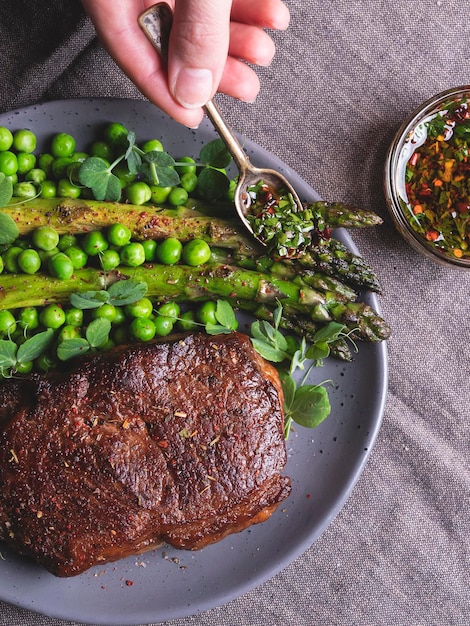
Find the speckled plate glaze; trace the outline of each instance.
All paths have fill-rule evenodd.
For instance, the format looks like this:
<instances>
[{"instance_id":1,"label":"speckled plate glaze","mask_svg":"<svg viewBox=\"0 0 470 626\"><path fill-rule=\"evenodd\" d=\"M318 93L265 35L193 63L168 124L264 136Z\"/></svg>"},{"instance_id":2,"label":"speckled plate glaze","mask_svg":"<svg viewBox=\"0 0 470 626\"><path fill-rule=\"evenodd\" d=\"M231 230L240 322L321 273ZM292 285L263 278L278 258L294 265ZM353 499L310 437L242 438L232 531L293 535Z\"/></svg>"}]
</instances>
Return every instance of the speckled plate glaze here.
<instances>
[{"instance_id":1,"label":"speckled plate glaze","mask_svg":"<svg viewBox=\"0 0 470 626\"><path fill-rule=\"evenodd\" d=\"M296 427L288 441L288 461L286 472L292 479L293 493L268 521L197 552L178 551L168 547L93 569L72 579L57 579L31 561L18 556L0 543L0 598L5 601L49 616L92 624L120 626L154 623L196 614L227 602L256 587L279 572L309 548L333 520L344 504L364 468L381 424L387 388L387 361L386 344L375 345L362 344L353 363L327 362L323 368L314 370L311 383L332 379L337 388L330 387L332 414L321 426L313 430ZM159 137L170 154L197 156L202 145L216 136L209 122L203 123L197 131L187 129L171 120L147 102L123 99L73 99L43 103L0 115L0 124L12 129L29 128L37 134L40 149L54 132L70 132L78 139L77 149L85 150L102 125L117 120L135 131L139 141ZM291 180L303 200L317 200L319 195L276 157L249 141L244 141L245 148L255 165L278 168ZM347 233L341 230L338 237L358 253ZM376 297L367 294L366 301L378 310Z\"/></svg>"}]
</instances>

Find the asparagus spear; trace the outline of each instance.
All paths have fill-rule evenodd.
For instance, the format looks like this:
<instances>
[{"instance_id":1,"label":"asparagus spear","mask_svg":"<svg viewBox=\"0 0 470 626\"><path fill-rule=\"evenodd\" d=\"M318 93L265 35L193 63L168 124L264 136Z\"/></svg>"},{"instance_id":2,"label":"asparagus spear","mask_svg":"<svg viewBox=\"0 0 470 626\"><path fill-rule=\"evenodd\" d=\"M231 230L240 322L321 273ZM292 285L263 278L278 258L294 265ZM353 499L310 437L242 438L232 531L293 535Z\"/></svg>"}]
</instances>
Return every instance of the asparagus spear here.
<instances>
[{"instance_id":1,"label":"asparagus spear","mask_svg":"<svg viewBox=\"0 0 470 626\"><path fill-rule=\"evenodd\" d=\"M3 274L0 283L0 310L39 306L54 302L67 302L72 293L102 290L117 281L132 278L146 283L149 295L161 301L173 300L182 301L220 298L235 299L252 303L265 303L275 305L278 301L282 303L287 316L296 316L300 313L317 322L338 321L355 330L360 337L369 341L378 341L388 338L390 331L383 319L364 303L338 302L335 297L330 298L326 292L320 292L310 287L280 278L274 274L270 275L224 264L212 263L197 267L178 265L156 265L127 268L105 272L91 268L77 270L71 278L62 280L43 274Z\"/></svg>"},{"instance_id":2,"label":"asparagus spear","mask_svg":"<svg viewBox=\"0 0 470 626\"><path fill-rule=\"evenodd\" d=\"M341 242L332 238L323 243L309 248L306 253L296 260L302 267L314 268L321 272L337 277L340 280L359 288L379 293L381 292L381 288L378 278L375 273L368 265L362 257L354 254Z\"/></svg>"},{"instance_id":3,"label":"asparagus spear","mask_svg":"<svg viewBox=\"0 0 470 626\"><path fill-rule=\"evenodd\" d=\"M199 204L194 202L194 208L165 209L160 207L145 207L128 204L82 199L65 199L36 199L25 202L13 202L9 206L2 208L2 212L9 214L16 222L21 234L29 234L33 229L46 224L53 226L59 232L71 232L76 233L103 228L117 221L123 223L133 231L135 237L143 239L174 236L185 240L206 233L206 236L227 237L226 247L243 248L248 244L249 251L255 247L251 240L242 235L235 220L223 220L204 214ZM318 201L306 205L312 212L316 220L320 217L324 224L333 229L338 227L357 228L382 224L382 220L376 213L337 202L333 203Z\"/></svg>"},{"instance_id":4,"label":"asparagus spear","mask_svg":"<svg viewBox=\"0 0 470 626\"><path fill-rule=\"evenodd\" d=\"M331 228L337 228L341 227L350 228L356 228L373 226L382 224L383 221L381 217L375 213L364 209L339 202L330 203L325 201L318 201L307 204L307 208L311 210L317 218L323 220L325 224Z\"/></svg>"},{"instance_id":5,"label":"asparagus spear","mask_svg":"<svg viewBox=\"0 0 470 626\"><path fill-rule=\"evenodd\" d=\"M185 241L195 238L200 238L214 245L237 250L244 254L261 254L263 249L250 237L244 235L234 222L208 217L190 209L166 209L92 200L72 199L66 198L33 200L4 207L1 211L9 215L15 221L21 235L27 235L40 226L49 225L59 233L71 233L76 234L105 228L118 222L128 227L136 239L163 239L170 236Z\"/></svg>"},{"instance_id":6,"label":"asparagus spear","mask_svg":"<svg viewBox=\"0 0 470 626\"><path fill-rule=\"evenodd\" d=\"M258 302L276 302L287 303L307 309L326 303L322 294L309 287L302 287L274 276L268 276L253 271L221 264L212 264L195 267L180 265L154 265L145 267L127 268L105 272L90 268L77 270L70 279L61 280L42 274L27 275L23 274L3 274L0 283L0 309L12 309L30 306L40 306L53 302L66 302L72 293L106 289L112 283L130 278L145 282L148 288L148 295L164 300L191 300L206 299L211 297L234 298Z\"/></svg>"}]
</instances>

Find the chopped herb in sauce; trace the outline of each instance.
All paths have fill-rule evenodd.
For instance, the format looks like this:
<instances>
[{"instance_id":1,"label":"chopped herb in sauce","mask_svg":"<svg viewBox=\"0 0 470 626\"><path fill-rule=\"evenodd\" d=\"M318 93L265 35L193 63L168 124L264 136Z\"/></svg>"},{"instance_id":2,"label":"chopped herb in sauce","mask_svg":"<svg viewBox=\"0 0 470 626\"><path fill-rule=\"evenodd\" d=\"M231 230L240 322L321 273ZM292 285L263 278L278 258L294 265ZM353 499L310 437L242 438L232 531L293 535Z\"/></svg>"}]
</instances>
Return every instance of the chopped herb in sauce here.
<instances>
[{"instance_id":1,"label":"chopped herb in sauce","mask_svg":"<svg viewBox=\"0 0 470 626\"><path fill-rule=\"evenodd\" d=\"M299 257L309 245L313 231L318 231L314 212L306 207L299 210L291 194L282 192L278 193L261 180L258 184L249 188L246 200L246 205L249 210L246 216L256 236L267 245L268 249L280 257Z\"/></svg>"},{"instance_id":2,"label":"chopped herb in sauce","mask_svg":"<svg viewBox=\"0 0 470 626\"><path fill-rule=\"evenodd\" d=\"M470 258L470 161L469 157L470 137L470 111L468 98L460 98L446 103L436 112L418 125L408 138L407 157L405 172L405 197L402 201L404 212L412 228L426 239L429 244L444 255L456 258Z\"/></svg>"}]
</instances>

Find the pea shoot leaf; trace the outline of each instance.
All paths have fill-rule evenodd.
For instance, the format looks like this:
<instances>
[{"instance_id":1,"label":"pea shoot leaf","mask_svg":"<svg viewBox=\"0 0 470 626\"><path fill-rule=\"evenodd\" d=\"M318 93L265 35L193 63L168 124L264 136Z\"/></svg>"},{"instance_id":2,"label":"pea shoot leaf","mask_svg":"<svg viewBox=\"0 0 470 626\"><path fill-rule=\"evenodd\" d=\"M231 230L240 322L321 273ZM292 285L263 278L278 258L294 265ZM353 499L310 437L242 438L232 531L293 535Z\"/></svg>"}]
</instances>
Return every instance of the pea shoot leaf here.
<instances>
[{"instance_id":1,"label":"pea shoot leaf","mask_svg":"<svg viewBox=\"0 0 470 626\"><path fill-rule=\"evenodd\" d=\"M330 322L315 333L314 338L313 337L314 342L329 342L336 340L345 329L345 327L342 323L332 321Z\"/></svg>"},{"instance_id":2,"label":"pea shoot leaf","mask_svg":"<svg viewBox=\"0 0 470 626\"><path fill-rule=\"evenodd\" d=\"M173 157L167 153L162 151L153 150L145 154L145 159L148 163L152 163L161 167L172 167L175 165L175 161Z\"/></svg>"},{"instance_id":3,"label":"pea shoot leaf","mask_svg":"<svg viewBox=\"0 0 470 626\"><path fill-rule=\"evenodd\" d=\"M19 231L17 226L13 219L8 215L4 213L0 212L0 245L13 243L19 235ZM0 196L1 194L1 187L2 183L0 178ZM0 205L2 205L1 198L0 199ZM4 174L0 174L1 177Z\"/></svg>"},{"instance_id":4,"label":"pea shoot leaf","mask_svg":"<svg viewBox=\"0 0 470 626\"><path fill-rule=\"evenodd\" d=\"M223 300L217 300L216 307L215 316L218 322L222 325L230 329L235 330L238 326L238 325L234 311L231 305L227 301Z\"/></svg>"},{"instance_id":5,"label":"pea shoot leaf","mask_svg":"<svg viewBox=\"0 0 470 626\"><path fill-rule=\"evenodd\" d=\"M2 207L6 206L11 199L13 195L13 184L10 178L6 176L2 171L0 174L0 206ZM0 233L3 231L0 225ZM9 242L0 242L1 243L11 243Z\"/></svg>"},{"instance_id":6,"label":"pea shoot leaf","mask_svg":"<svg viewBox=\"0 0 470 626\"><path fill-rule=\"evenodd\" d=\"M285 352L281 351L277 348L264 341L258 339L252 338L251 340L254 347L259 354L265 359L271 362L279 363L285 360L286 356Z\"/></svg>"},{"instance_id":7,"label":"pea shoot leaf","mask_svg":"<svg viewBox=\"0 0 470 626\"><path fill-rule=\"evenodd\" d=\"M228 177L222 172L211 167L204 167L201 171L198 177L198 189L204 199L211 201L219 200L226 197L230 184Z\"/></svg>"},{"instance_id":8,"label":"pea shoot leaf","mask_svg":"<svg viewBox=\"0 0 470 626\"><path fill-rule=\"evenodd\" d=\"M81 292L74 293L70 295L70 303L76 308L85 310L99 308L101 305L110 301L110 295L108 291L102 290L98 291L92 290L91 291L80 293Z\"/></svg>"},{"instance_id":9,"label":"pea shoot leaf","mask_svg":"<svg viewBox=\"0 0 470 626\"><path fill-rule=\"evenodd\" d=\"M286 407L290 407L294 400L297 385L293 377L283 370L282 369L279 373L283 391L284 395L284 402Z\"/></svg>"},{"instance_id":10,"label":"pea shoot leaf","mask_svg":"<svg viewBox=\"0 0 470 626\"><path fill-rule=\"evenodd\" d=\"M265 320L256 320L251 326L252 343L257 352L267 360L272 362L279 363L289 358L288 347L288 343L285 337L280 331Z\"/></svg>"},{"instance_id":11,"label":"pea shoot leaf","mask_svg":"<svg viewBox=\"0 0 470 626\"><path fill-rule=\"evenodd\" d=\"M11 340L0 340L0 373L10 369L16 364L17 360L17 346L15 342Z\"/></svg>"},{"instance_id":12,"label":"pea shoot leaf","mask_svg":"<svg viewBox=\"0 0 470 626\"><path fill-rule=\"evenodd\" d=\"M152 181L154 185L165 187L177 186L180 181L179 175L173 167L167 166L158 166L154 163L147 163L145 162L140 166L139 171L145 179Z\"/></svg>"},{"instance_id":13,"label":"pea shoot leaf","mask_svg":"<svg viewBox=\"0 0 470 626\"><path fill-rule=\"evenodd\" d=\"M319 362L328 357L330 353L330 348L327 342L316 342L310 346L307 352L307 357L317 362Z\"/></svg>"},{"instance_id":14,"label":"pea shoot leaf","mask_svg":"<svg viewBox=\"0 0 470 626\"><path fill-rule=\"evenodd\" d=\"M222 139L218 138L202 146L199 157L203 164L217 168L225 168L230 164L232 157L225 145Z\"/></svg>"},{"instance_id":15,"label":"pea shoot leaf","mask_svg":"<svg viewBox=\"0 0 470 626\"><path fill-rule=\"evenodd\" d=\"M331 407L327 391L322 385L302 385L296 389L293 401L289 408L293 420L300 425L310 428L317 427L331 413Z\"/></svg>"},{"instance_id":16,"label":"pea shoot leaf","mask_svg":"<svg viewBox=\"0 0 470 626\"><path fill-rule=\"evenodd\" d=\"M90 345L88 341L84 338L76 338L72 339L67 339L58 344L57 351L57 355L60 361L66 361L77 356L84 354L90 350Z\"/></svg>"},{"instance_id":17,"label":"pea shoot leaf","mask_svg":"<svg viewBox=\"0 0 470 626\"><path fill-rule=\"evenodd\" d=\"M227 301L217 299L215 315L216 319L219 323L215 324L208 322L205 327L206 332L211 335L222 334L228 334L237 329L238 327L238 323L233 308Z\"/></svg>"},{"instance_id":18,"label":"pea shoot leaf","mask_svg":"<svg viewBox=\"0 0 470 626\"><path fill-rule=\"evenodd\" d=\"M135 303L143 297L147 292L147 284L144 282L131 279L114 282L108 289L107 292L110 304L117 306L122 306Z\"/></svg>"},{"instance_id":19,"label":"pea shoot leaf","mask_svg":"<svg viewBox=\"0 0 470 626\"><path fill-rule=\"evenodd\" d=\"M99 157L89 157L81 164L78 174L79 180L81 184L91 189L96 200L118 201L121 196L121 184L118 177L113 174L111 166L108 165L106 161Z\"/></svg>"},{"instance_id":20,"label":"pea shoot leaf","mask_svg":"<svg viewBox=\"0 0 470 626\"><path fill-rule=\"evenodd\" d=\"M130 174L135 175L137 174L142 164L142 159L139 153L135 151L130 151L129 155L126 158L127 165Z\"/></svg>"},{"instance_id":21,"label":"pea shoot leaf","mask_svg":"<svg viewBox=\"0 0 470 626\"><path fill-rule=\"evenodd\" d=\"M54 332L51 328L45 331L35 334L18 347L17 356L17 363L25 363L33 360L37 358L48 348L52 341L54 336Z\"/></svg>"},{"instance_id":22,"label":"pea shoot leaf","mask_svg":"<svg viewBox=\"0 0 470 626\"><path fill-rule=\"evenodd\" d=\"M92 348L97 348L105 344L108 339L111 328L111 323L108 319L102 318L96 318L87 326L86 333L86 339Z\"/></svg>"}]
</instances>

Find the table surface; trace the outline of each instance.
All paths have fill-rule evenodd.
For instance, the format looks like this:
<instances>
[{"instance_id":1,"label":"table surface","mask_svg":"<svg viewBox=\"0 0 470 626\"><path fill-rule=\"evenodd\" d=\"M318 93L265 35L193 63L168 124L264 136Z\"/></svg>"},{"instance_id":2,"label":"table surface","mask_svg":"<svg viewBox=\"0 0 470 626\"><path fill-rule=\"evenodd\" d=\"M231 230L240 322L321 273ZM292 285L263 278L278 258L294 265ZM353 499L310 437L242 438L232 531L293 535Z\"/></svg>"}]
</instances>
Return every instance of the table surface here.
<instances>
[{"instance_id":1,"label":"table surface","mask_svg":"<svg viewBox=\"0 0 470 626\"><path fill-rule=\"evenodd\" d=\"M469 469L469 356L468 280L464 271L440 267L418 255L398 236L387 213L382 190L382 175L386 151L398 127L414 108L438 91L468 83L468 0L334 0L287 0L293 17L288 32L274 34L278 52L271 67L258 70L263 88L255 104L244 104L222 97L218 102L233 128L278 156L327 200L340 200L377 211L385 223L371 232L352 233L355 242L384 285L379 307L394 331L388 343L390 380L383 424L367 466L343 509L309 550L271 580L230 603L197 616L166 622L172 626L271 625L465 625L470 615ZM78 0L3 0L0 6L0 67L1 71L0 112L46 100L74 97L141 97L100 46ZM72 624L0 603L0 625L66 626Z\"/></svg>"}]
</instances>

